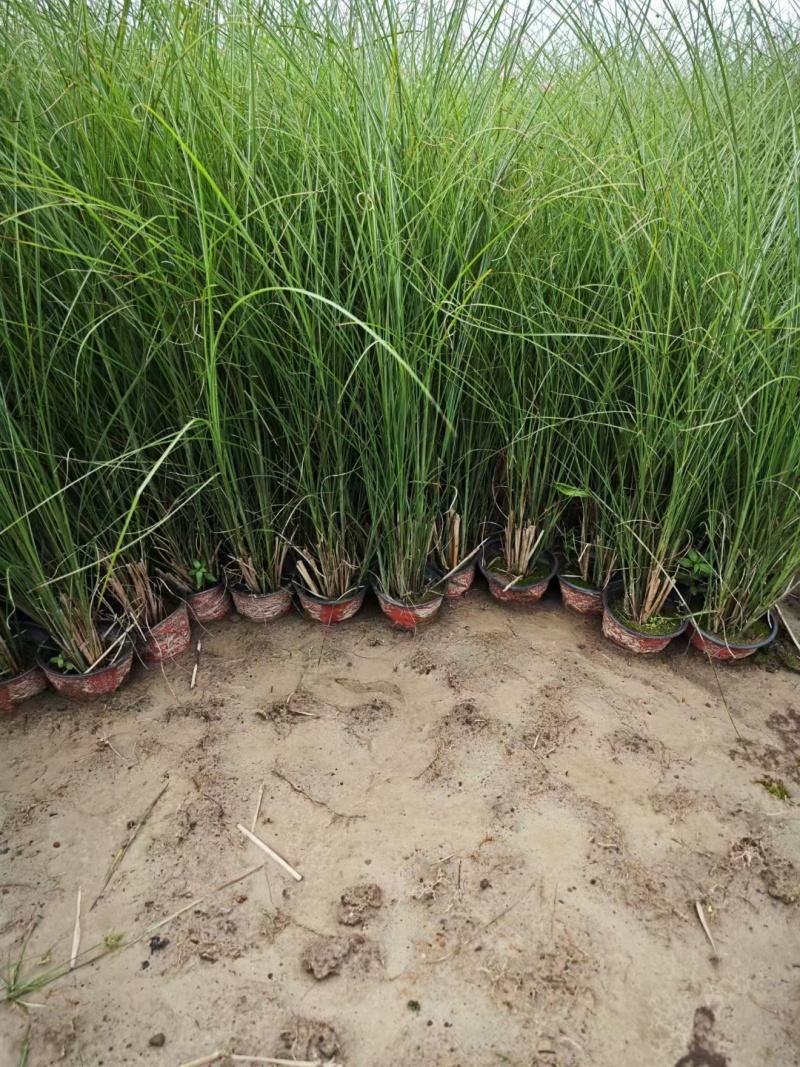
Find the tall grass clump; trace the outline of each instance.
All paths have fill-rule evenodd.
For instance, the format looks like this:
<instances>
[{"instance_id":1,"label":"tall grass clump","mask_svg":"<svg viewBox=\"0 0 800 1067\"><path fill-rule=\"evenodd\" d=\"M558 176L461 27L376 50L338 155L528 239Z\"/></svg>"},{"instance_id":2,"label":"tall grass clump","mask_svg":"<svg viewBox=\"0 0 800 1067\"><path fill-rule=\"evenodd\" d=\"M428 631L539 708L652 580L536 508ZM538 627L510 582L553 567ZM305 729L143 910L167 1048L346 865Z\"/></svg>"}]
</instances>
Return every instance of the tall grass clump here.
<instances>
[{"instance_id":1,"label":"tall grass clump","mask_svg":"<svg viewBox=\"0 0 800 1067\"><path fill-rule=\"evenodd\" d=\"M538 575L545 551L562 555L565 572L594 590L615 584L618 611L633 627L657 629L677 609L717 636L753 632L800 575L800 472L797 424L800 292L800 154L797 133L800 38L797 21L753 4L652 9L648 4L518 6L505 3L254 0L106 5L18 0L0 21L0 527L5 606L43 620L66 660L83 672L109 652L96 620L109 612L146 631L166 609L168 590L184 596L223 577L254 595L282 589L292 577L321 598L339 600L373 576L396 599L424 599L477 548L491 540L492 564L515 582Z\"/></svg>"}]
</instances>

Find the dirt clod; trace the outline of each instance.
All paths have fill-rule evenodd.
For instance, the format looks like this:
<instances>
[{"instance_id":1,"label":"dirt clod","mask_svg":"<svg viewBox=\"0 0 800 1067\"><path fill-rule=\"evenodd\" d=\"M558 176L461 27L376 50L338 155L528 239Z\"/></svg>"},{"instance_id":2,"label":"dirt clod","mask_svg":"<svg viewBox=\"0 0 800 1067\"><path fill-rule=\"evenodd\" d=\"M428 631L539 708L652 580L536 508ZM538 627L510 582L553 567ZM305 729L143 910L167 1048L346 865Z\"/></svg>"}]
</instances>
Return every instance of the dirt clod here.
<instances>
[{"instance_id":1,"label":"dirt clod","mask_svg":"<svg viewBox=\"0 0 800 1067\"><path fill-rule=\"evenodd\" d=\"M150 1037L148 1044L154 1047L163 1047L166 1042L166 1038L164 1034L160 1032Z\"/></svg>"},{"instance_id":2,"label":"dirt clod","mask_svg":"<svg viewBox=\"0 0 800 1067\"><path fill-rule=\"evenodd\" d=\"M358 959L363 970L369 969L372 963L380 961L380 953L377 944L361 935L355 935L348 937L322 937L313 942L307 949L302 958L303 965L318 981L337 973L346 961Z\"/></svg>"},{"instance_id":3,"label":"dirt clod","mask_svg":"<svg viewBox=\"0 0 800 1067\"><path fill-rule=\"evenodd\" d=\"M323 1021L300 1017L292 1019L291 1023L280 1033L280 1046L275 1050L278 1058L287 1058L288 1053L292 1058L312 1061L318 1059L330 1060L341 1050L340 1040L333 1026Z\"/></svg>"},{"instance_id":4,"label":"dirt clod","mask_svg":"<svg viewBox=\"0 0 800 1067\"><path fill-rule=\"evenodd\" d=\"M339 923L349 926L356 926L364 922L369 909L379 909L382 904L382 891L376 883L366 883L350 887L342 893L338 919Z\"/></svg>"}]
</instances>

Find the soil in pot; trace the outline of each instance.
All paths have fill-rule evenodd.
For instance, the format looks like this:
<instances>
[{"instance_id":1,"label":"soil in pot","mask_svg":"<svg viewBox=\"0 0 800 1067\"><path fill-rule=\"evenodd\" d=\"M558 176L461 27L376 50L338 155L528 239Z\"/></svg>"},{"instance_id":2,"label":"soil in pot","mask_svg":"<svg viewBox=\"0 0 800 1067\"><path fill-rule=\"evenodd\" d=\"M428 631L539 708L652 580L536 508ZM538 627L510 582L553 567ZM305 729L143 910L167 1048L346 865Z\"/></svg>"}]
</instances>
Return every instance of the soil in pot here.
<instances>
[{"instance_id":1,"label":"soil in pot","mask_svg":"<svg viewBox=\"0 0 800 1067\"><path fill-rule=\"evenodd\" d=\"M191 641L191 631L188 605L181 601L168 616L149 629L139 650L143 659L148 662L160 662L174 658L187 650Z\"/></svg>"},{"instance_id":2,"label":"soil in pot","mask_svg":"<svg viewBox=\"0 0 800 1067\"><path fill-rule=\"evenodd\" d=\"M189 593L185 598L189 609L190 617L199 623L203 623L220 620L233 613L234 607L232 596L226 584L221 581L206 588Z\"/></svg>"},{"instance_id":3,"label":"soil in pot","mask_svg":"<svg viewBox=\"0 0 800 1067\"><path fill-rule=\"evenodd\" d=\"M307 590L299 579L295 577L293 584L299 600L303 614L308 618L326 625L342 622L351 618L359 611L363 604L366 592L366 586L361 586L344 596L336 600L329 600L316 595Z\"/></svg>"},{"instance_id":4,"label":"soil in pot","mask_svg":"<svg viewBox=\"0 0 800 1067\"><path fill-rule=\"evenodd\" d=\"M730 633L724 635L705 631L694 625L690 637L690 643L711 658L722 661L733 661L746 658L768 645L774 640L778 632L777 617L771 614L767 619L758 620L742 632Z\"/></svg>"},{"instance_id":5,"label":"soil in pot","mask_svg":"<svg viewBox=\"0 0 800 1067\"><path fill-rule=\"evenodd\" d=\"M508 572L505 568L505 561L501 552L494 545L494 552L481 562L481 570L488 582L491 594L500 601L515 603L532 603L541 599L557 569L555 561L549 552L541 552L527 573L519 577Z\"/></svg>"},{"instance_id":6,"label":"soil in pot","mask_svg":"<svg viewBox=\"0 0 800 1067\"><path fill-rule=\"evenodd\" d=\"M242 586L232 586L231 592L237 613L251 620L264 622L277 620L290 612L292 608L292 599L291 588L287 586L272 592L258 593L251 592Z\"/></svg>"},{"instance_id":7,"label":"soil in pot","mask_svg":"<svg viewBox=\"0 0 800 1067\"><path fill-rule=\"evenodd\" d=\"M40 651L39 664L49 683L59 694L75 700L93 700L109 695L117 689L129 674L132 666L134 650L131 642L126 641L110 664L82 674L60 669L51 662L52 650L44 646Z\"/></svg>"},{"instance_id":8,"label":"soil in pot","mask_svg":"<svg viewBox=\"0 0 800 1067\"><path fill-rule=\"evenodd\" d=\"M689 622L680 612L676 605L669 602L658 616L654 616L645 624L639 624L628 616L625 610L624 591L618 583L603 591L602 599L603 607L603 632L606 637L627 650L641 654L653 654L664 650L673 638L683 633Z\"/></svg>"}]
</instances>

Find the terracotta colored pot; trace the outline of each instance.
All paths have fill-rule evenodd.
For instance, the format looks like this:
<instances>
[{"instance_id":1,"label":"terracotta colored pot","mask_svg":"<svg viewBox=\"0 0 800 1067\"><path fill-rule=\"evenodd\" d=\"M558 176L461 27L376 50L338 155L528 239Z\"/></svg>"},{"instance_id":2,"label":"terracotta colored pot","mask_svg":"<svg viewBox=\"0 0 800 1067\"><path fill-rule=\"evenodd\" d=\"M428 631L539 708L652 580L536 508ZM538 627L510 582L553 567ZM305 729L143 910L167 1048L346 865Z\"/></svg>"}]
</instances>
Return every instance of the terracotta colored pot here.
<instances>
[{"instance_id":1,"label":"terracotta colored pot","mask_svg":"<svg viewBox=\"0 0 800 1067\"><path fill-rule=\"evenodd\" d=\"M473 556L460 566L446 580L444 588L444 598L449 599L456 599L462 597L472 588L475 578L477 563L476 557Z\"/></svg>"},{"instance_id":2,"label":"terracotta colored pot","mask_svg":"<svg viewBox=\"0 0 800 1067\"><path fill-rule=\"evenodd\" d=\"M537 558L545 560L550 568L547 576L534 582L524 584L519 582L506 589L508 581L490 570L487 564L497 557L502 552L502 542L500 538L494 538L485 545L479 563L481 571L486 579L492 596L500 601L523 604L533 604L542 598L557 570L557 561L548 551L542 551Z\"/></svg>"},{"instance_id":3,"label":"terracotta colored pot","mask_svg":"<svg viewBox=\"0 0 800 1067\"><path fill-rule=\"evenodd\" d=\"M352 595L336 600L329 600L321 598L309 592L297 578L293 582L304 615L312 620L328 625L341 622L351 618L359 611L363 604L366 592L366 586L359 587Z\"/></svg>"},{"instance_id":4,"label":"terracotta colored pot","mask_svg":"<svg viewBox=\"0 0 800 1067\"><path fill-rule=\"evenodd\" d=\"M148 662L158 662L174 658L186 651L191 641L191 632L188 605L182 601L171 614L151 628L139 650L143 659Z\"/></svg>"},{"instance_id":5,"label":"terracotta colored pot","mask_svg":"<svg viewBox=\"0 0 800 1067\"><path fill-rule=\"evenodd\" d=\"M604 635L621 647L638 654L653 654L663 651L674 638L683 634L688 625L688 620L684 618L674 632L666 635L650 635L631 629L616 618L610 608L610 602L621 592L621 583L613 583L602 591L603 621L602 627Z\"/></svg>"},{"instance_id":6,"label":"terracotta colored pot","mask_svg":"<svg viewBox=\"0 0 800 1067\"><path fill-rule=\"evenodd\" d=\"M286 586L274 592L262 593L254 593L240 586L232 586L231 591L237 612L243 616L254 621L273 621L289 613L292 608L292 597L290 587Z\"/></svg>"},{"instance_id":7,"label":"terracotta colored pot","mask_svg":"<svg viewBox=\"0 0 800 1067\"><path fill-rule=\"evenodd\" d=\"M91 700L101 698L114 692L122 683L130 672L133 659L133 647L130 642L126 642L114 661L109 665L84 674L73 674L61 671L45 661L40 653L39 664L49 683L59 694L75 700Z\"/></svg>"},{"instance_id":8,"label":"terracotta colored pot","mask_svg":"<svg viewBox=\"0 0 800 1067\"><path fill-rule=\"evenodd\" d=\"M189 594L185 598L191 616L198 624L222 619L232 614L234 607L230 592L224 582L219 582L209 587Z\"/></svg>"},{"instance_id":9,"label":"terracotta colored pot","mask_svg":"<svg viewBox=\"0 0 800 1067\"><path fill-rule=\"evenodd\" d=\"M37 665L16 676L0 682L0 712L10 712L13 707L38 694L46 688L47 682L45 675L41 668Z\"/></svg>"},{"instance_id":10,"label":"terracotta colored pot","mask_svg":"<svg viewBox=\"0 0 800 1067\"><path fill-rule=\"evenodd\" d=\"M563 602L571 609L581 614L589 616L603 616L602 591L591 589L574 584L559 574L558 579Z\"/></svg>"},{"instance_id":11,"label":"terracotta colored pot","mask_svg":"<svg viewBox=\"0 0 800 1067\"><path fill-rule=\"evenodd\" d=\"M772 630L768 636L754 643L743 643L739 644L727 643L717 636L706 632L695 626L691 629L690 643L696 648L715 660L732 661L746 658L772 642L776 638L778 631L778 619L773 613L769 613L768 620Z\"/></svg>"},{"instance_id":12,"label":"terracotta colored pot","mask_svg":"<svg viewBox=\"0 0 800 1067\"><path fill-rule=\"evenodd\" d=\"M399 600L386 593L378 579L373 576L372 583L373 589L379 601L382 610L395 626L405 629L414 629L420 625L433 619L438 612L444 599L444 593L437 593L422 603L417 604ZM431 575L440 573L431 571Z\"/></svg>"}]
</instances>

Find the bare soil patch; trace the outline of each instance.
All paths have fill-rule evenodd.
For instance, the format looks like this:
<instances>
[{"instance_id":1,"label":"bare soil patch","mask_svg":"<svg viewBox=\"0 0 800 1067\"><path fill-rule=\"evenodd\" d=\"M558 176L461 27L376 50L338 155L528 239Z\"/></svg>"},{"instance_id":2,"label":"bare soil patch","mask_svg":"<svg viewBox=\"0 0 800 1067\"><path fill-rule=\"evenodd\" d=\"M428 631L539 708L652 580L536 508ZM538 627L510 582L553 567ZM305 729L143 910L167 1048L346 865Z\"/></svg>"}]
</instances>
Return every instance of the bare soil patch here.
<instances>
[{"instance_id":1,"label":"bare soil patch","mask_svg":"<svg viewBox=\"0 0 800 1067\"><path fill-rule=\"evenodd\" d=\"M800 1063L798 919L800 915L800 709L796 675L769 660L715 667L681 643L659 658L636 658L604 642L596 623L565 613L552 597L531 610L509 610L478 589L416 635L390 631L374 604L349 623L325 630L294 616L265 627L235 618L208 626L196 690L189 689L193 655L148 671L138 667L130 685L99 705L76 707L48 693L0 722L0 948L7 981L30 932L18 980L31 979L70 959L78 889L83 892L78 968L20 997L30 1007L0 1004L0 1064L48 1065L174 1067L215 1052L386 1067L612 1067L632 1063L709 1067ZM302 874L298 883L236 829L242 823ZM96 907L90 907L141 817L164 785L168 787L124 853ZM782 800L758 782L781 778L789 797ZM699 903L717 956L697 916Z\"/></svg>"}]
</instances>

